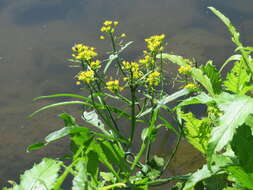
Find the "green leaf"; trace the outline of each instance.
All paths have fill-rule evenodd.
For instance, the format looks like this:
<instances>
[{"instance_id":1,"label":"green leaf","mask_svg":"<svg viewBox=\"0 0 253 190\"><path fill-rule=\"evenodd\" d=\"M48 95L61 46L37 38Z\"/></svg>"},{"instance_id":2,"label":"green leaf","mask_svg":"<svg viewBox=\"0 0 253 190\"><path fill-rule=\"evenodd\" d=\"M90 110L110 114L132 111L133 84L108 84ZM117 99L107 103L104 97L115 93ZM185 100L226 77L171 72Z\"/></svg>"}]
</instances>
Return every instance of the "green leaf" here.
<instances>
[{"instance_id":1,"label":"green leaf","mask_svg":"<svg viewBox=\"0 0 253 190\"><path fill-rule=\"evenodd\" d=\"M72 182L73 182L72 190L95 190L98 188L96 188L94 183L93 178L90 177L90 175L87 170L87 161L83 160L80 160L76 165L77 174L75 176Z\"/></svg>"},{"instance_id":2,"label":"green leaf","mask_svg":"<svg viewBox=\"0 0 253 190\"><path fill-rule=\"evenodd\" d=\"M48 109L54 108L60 106L71 105L78 104L85 105L90 107L94 107L90 104L85 102L79 101L63 101L65 102L61 102L48 105L41 108L37 110L28 116L31 117L40 112Z\"/></svg>"},{"instance_id":3,"label":"green leaf","mask_svg":"<svg viewBox=\"0 0 253 190\"><path fill-rule=\"evenodd\" d=\"M220 170L221 169L217 166L213 166L212 169L212 171L208 169L207 165L204 165L202 168L202 169L196 171L196 172L192 174L185 184L183 190L193 190L194 186L199 182L210 177Z\"/></svg>"},{"instance_id":4,"label":"green leaf","mask_svg":"<svg viewBox=\"0 0 253 190\"><path fill-rule=\"evenodd\" d=\"M170 95L167 95L163 97L159 100L158 99L156 109L158 109L164 105L165 105L170 102L176 99L189 94L190 92L189 90L184 88L184 89L181 90ZM139 118L151 112L152 110L152 108L149 108L147 109L143 112L140 113L135 117Z\"/></svg>"},{"instance_id":5,"label":"green leaf","mask_svg":"<svg viewBox=\"0 0 253 190\"><path fill-rule=\"evenodd\" d=\"M223 188L224 188L228 185L227 178L226 180L227 176L226 174L221 174L217 175L214 175L209 178L208 177L205 181L204 179L205 189L212 190L223 190Z\"/></svg>"},{"instance_id":6,"label":"green leaf","mask_svg":"<svg viewBox=\"0 0 253 190\"><path fill-rule=\"evenodd\" d=\"M213 65L212 61L208 61L204 67L202 68L204 72L210 80L210 81L212 85L213 90L215 94L219 94L221 92L222 88L222 79L220 74L216 67Z\"/></svg>"},{"instance_id":7,"label":"green leaf","mask_svg":"<svg viewBox=\"0 0 253 190\"><path fill-rule=\"evenodd\" d=\"M205 154L210 136L211 130L211 124L208 118L203 118L200 120L195 118L193 114L191 112L186 114L181 114L181 118L185 120L184 131L186 137L189 143L193 145L193 146L204 154Z\"/></svg>"},{"instance_id":8,"label":"green leaf","mask_svg":"<svg viewBox=\"0 0 253 190\"><path fill-rule=\"evenodd\" d=\"M181 56L170 54L166 53L162 53L160 54L159 55L158 53L157 58L161 58L162 57L163 59L167 59L173 63L176 64L180 66L184 66L188 65L188 63L186 59L185 59Z\"/></svg>"},{"instance_id":9,"label":"green leaf","mask_svg":"<svg viewBox=\"0 0 253 190\"><path fill-rule=\"evenodd\" d=\"M84 111L82 116L83 120L90 124L99 129L105 134L109 136L110 136L109 132L107 132L102 121L99 119L97 114L95 110L94 110L90 112Z\"/></svg>"},{"instance_id":10,"label":"green leaf","mask_svg":"<svg viewBox=\"0 0 253 190\"><path fill-rule=\"evenodd\" d=\"M186 99L185 99L180 103L176 106L177 109L184 106L195 104L208 104L213 102L214 100L214 99L206 94L207 93L202 92L196 96L190 97Z\"/></svg>"},{"instance_id":11,"label":"green leaf","mask_svg":"<svg viewBox=\"0 0 253 190\"><path fill-rule=\"evenodd\" d=\"M72 116L66 113L61 113L63 114L59 114L59 117L63 119L64 121L64 125L67 126L76 126L77 125L76 122L75 118Z\"/></svg>"},{"instance_id":12,"label":"green leaf","mask_svg":"<svg viewBox=\"0 0 253 190\"><path fill-rule=\"evenodd\" d=\"M118 58L118 55L116 54L111 54L109 57L108 62L107 62L105 67L104 70L104 74L105 74L112 63L112 62Z\"/></svg>"},{"instance_id":13,"label":"green leaf","mask_svg":"<svg viewBox=\"0 0 253 190\"><path fill-rule=\"evenodd\" d=\"M54 94L45 96L41 96L33 99L34 101L42 99L50 98L63 97L70 97L82 99L87 101L91 101L91 99L80 95L74 94L64 93L60 93L62 94Z\"/></svg>"},{"instance_id":14,"label":"green leaf","mask_svg":"<svg viewBox=\"0 0 253 190\"><path fill-rule=\"evenodd\" d=\"M99 163L98 154L94 151L90 151L87 155L87 160L88 158L87 165L87 172L89 172L90 173L92 178L93 178L93 180L97 179L99 171Z\"/></svg>"},{"instance_id":15,"label":"green leaf","mask_svg":"<svg viewBox=\"0 0 253 190\"><path fill-rule=\"evenodd\" d=\"M222 66L219 71L221 73L223 69L224 69L226 65L232 61L240 61L242 57L240 54L236 54L234 55L233 55L226 60Z\"/></svg>"},{"instance_id":16,"label":"green leaf","mask_svg":"<svg viewBox=\"0 0 253 190\"><path fill-rule=\"evenodd\" d=\"M252 75L253 73L253 65L252 58L248 55L250 55L250 52L248 52L240 41L240 36L239 32L237 32L235 27L232 24L230 20L219 11L212 7L209 7L210 10L217 16L218 16L227 27L231 34L232 38L232 40L237 47L241 53L244 60Z\"/></svg>"},{"instance_id":17,"label":"green leaf","mask_svg":"<svg viewBox=\"0 0 253 190\"><path fill-rule=\"evenodd\" d=\"M110 149L105 151L108 151L106 154L106 152L104 152L104 147L103 145L103 149L101 145L102 144L100 144L95 141L93 141L93 143L91 147L90 146L91 150L92 150L97 152L98 156L98 158L100 161L102 163L112 172L117 179L120 179L118 175L113 166L113 163L116 160L114 152L110 152ZM108 153L109 152L109 155ZM113 162L112 161L113 159Z\"/></svg>"},{"instance_id":18,"label":"green leaf","mask_svg":"<svg viewBox=\"0 0 253 190\"><path fill-rule=\"evenodd\" d=\"M239 160L240 166L248 173L252 173L253 175L253 151L251 151L253 146L253 138L252 133L250 127L246 125L242 125L237 129L232 141L231 144L232 149Z\"/></svg>"},{"instance_id":19,"label":"green leaf","mask_svg":"<svg viewBox=\"0 0 253 190\"><path fill-rule=\"evenodd\" d=\"M211 133L211 137L209 141L208 149L207 154L210 160L209 159L209 164L211 163L211 159L213 154L217 151L219 151L229 143L232 139L234 135L236 128L244 123L248 116L252 113L253 113L253 99L250 97L243 95L232 95L225 93L224 93L219 96L216 99L217 104L219 107L224 113L224 115L220 117L219 124L218 126L213 128Z\"/></svg>"},{"instance_id":20,"label":"green leaf","mask_svg":"<svg viewBox=\"0 0 253 190\"><path fill-rule=\"evenodd\" d=\"M208 76L204 74L202 70L197 68L192 68L192 69L191 73L193 78L197 81L209 92L211 96L214 96L215 94L210 78L208 78Z\"/></svg>"},{"instance_id":21,"label":"green leaf","mask_svg":"<svg viewBox=\"0 0 253 190\"><path fill-rule=\"evenodd\" d=\"M235 28L232 24L230 20L219 11L212 7L208 7L214 14L222 20L222 21L227 27L230 32L232 37L232 41L238 46L242 46L240 40L240 36L239 32L237 32Z\"/></svg>"},{"instance_id":22,"label":"green leaf","mask_svg":"<svg viewBox=\"0 0 253 190\"><path fill-rule=\"evenodd\" d=\"M64 137L70 134L71 128L72 127L65 127L61 129L53 132L49 134L49 135L45 137L45 141L48 143L55 141Z\"/></svg>"},{"instance_id":23,"label":"green leaf","mask_svg":"<svg viewBox=\"0 0 253 190\"><path fill-rule=\"evenodd\" d=\"M46 146L46 144L42 142L37 142L39 143L35 143L33 144L28 146L26 150L28 151L26 152L28 152L41 149L42 148L45 146Z\"/></svg>"},{"instance_id":24,"label":"green leaf","mask_svg":"<svg viewBox=\"0 0 253 190\"><path fill-rule=\"evenodd\" d=\"M239 166L229 166L231 167L227 167L226 170L232 174L232 175L240 185L249 189L253 189L253 173L250 174L246 172Z\"/></svg>"},{"instance_id":25,"label":"green leaf","mask_svg":"<svg viewBox=\"0 0 253 190\"><path fill-rule=\"evenodd\" d=\"M249 74L248 70L242 58L240 62L236 62L235 61L234 66L228 74L227 73L226 79L224 82L224 87L225 85L226 89L232 92L239 94L244 94L248 92L249 90L253 88L253 86L249 84L251 77L250 72Z\"/></svg>"},{"instance_id":26,"label":"green leaf","mask_svg":"<svg viewBox=\"0 0 253 190\"><path fill-rule=\"evenodd\" d=\"M130 41L125 44L126 45L121 46L120 50L118 52L120 53L124 51L127 47L131 45L134 41Z\"/></svg>"},{"instance_id":27,"label":"green leaf","mask_svg":"<svg viewBox=\"0 0 253 190\"><path fill-rule=\"evenodd\" d=\"M107 141L102 141L100 144L101 149L103 153L106 157L106 158L112 165L113 163L115 167L116 166L122 171L128 172L129 170L127 166L126 161L124 155L124 154L120 148L115 144L115 145Z\"/></svg>"},{"instance_id":28,"label":"green leaf","mask_svg":"<svg viewBox=\"0 0 253 190\"><path fill-rule=\"evenodd\" d=\"M170 123L164 118L161 116L159 116L159 119L164 122L159 125L158 126L158 127L162 126L169 130L171 130L178 136L179 136L179 132L176 130L175 126L174 126Z\"/></svg>"},{"instance_id":29,"label":"green leaf","mask_svg":"<svg viewBox=\"0 0 253 190\"><path fill-rule=\"evenodd\" d=\"M114 173L108 172L100 172L100 175L103 179L104 180L107 182L112 182L112 183L116 181L116 179L114 175L112 174Z\"/></svg>"},{"instance_id":30,"label":"green leaf","mask_svg":"<svg viewBox=\"0 0 253 190\"><path fill-rule=\"evenodd\" d=\"M52 189L56 180L58 176L58 173L60 169L61 162L52 159L46 158L45 158L38 164L33 166L33 168L29 170L25 171L25 172L21 177L21 181L19 186L19 190L35 190L33 189L47 190Z\"/></svg>"}]
</instances>

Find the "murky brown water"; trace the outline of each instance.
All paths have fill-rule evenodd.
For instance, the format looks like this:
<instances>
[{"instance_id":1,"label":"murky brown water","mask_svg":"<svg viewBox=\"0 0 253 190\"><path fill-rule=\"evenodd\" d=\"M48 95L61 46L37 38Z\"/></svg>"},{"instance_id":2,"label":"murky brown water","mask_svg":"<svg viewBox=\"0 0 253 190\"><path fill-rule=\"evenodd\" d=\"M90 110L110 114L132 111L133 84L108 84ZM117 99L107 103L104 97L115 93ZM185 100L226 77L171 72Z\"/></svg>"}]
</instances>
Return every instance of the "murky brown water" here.
<instances>
[{"instance_id":1,"label":"murky brown water","mask_svg":"<svg viewBox=\"0 0 253 190\"><path fill-rule=\"evenodd\" d=\"M0 0L0 85L1 89L0 110L0 188L4 185L8 179L16 180L19 173L26 169L31 167L33 162L44 156L57 156L66 151L59 142L40 151L27 154L24 150L26 146L41 139L50 132L61 127L63 123L57 118L57 114L63 111L70 112L79 117L79 109L75 107L66 107L43 113L31 119L27 119L27 115L42 105L49 103L51 101L31 102L34 97L60 92L66 92L79 93L78 89L74 83L73 77L76 73L76 70L68 68L68 59L70 55L70 49L75 42L83 41L97 47L99 51L107 48L107 43L98 39L99 25L106 19L115 19L120 21L120 29L128 34L128 39L136 42L128 52L129 57L136 58L144 46L143 39L153 34L162 33L166 34L168 43L167 49L176 53L195 58L200 63L213 58L218 65L231 54L233 47L228 33L220 21L209 12L206 7L211 5L221 10L232 19L240 31L244 42L253 45L252 31L253 27L253 0L225 0L221 1L207 0L72 0ZM177 156L179 166L199 166L199 156L193 150ZM161 152L169 150L170 137L162 143ZM183 168L174 167L170 171L175 173L182 172ZM170 72L175 68L167 68Z\"/></svg>"}]
</instances>

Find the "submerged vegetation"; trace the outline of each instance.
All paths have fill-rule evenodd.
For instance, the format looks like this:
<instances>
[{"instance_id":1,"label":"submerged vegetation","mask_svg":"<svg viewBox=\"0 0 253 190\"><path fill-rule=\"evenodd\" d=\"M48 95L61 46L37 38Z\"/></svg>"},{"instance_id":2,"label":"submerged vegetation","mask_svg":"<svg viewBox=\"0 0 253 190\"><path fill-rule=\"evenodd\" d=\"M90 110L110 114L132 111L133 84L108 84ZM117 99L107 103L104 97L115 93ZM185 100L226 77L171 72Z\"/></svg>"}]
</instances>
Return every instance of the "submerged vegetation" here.
<instances>
[{"instance_id":1,"label":"submerged vegetation","mask_svg":"<svg viewBox=\"0 0 253 190\"><path fill-rule=\"evenodd\" d=\"M42 107L31 115L47 109L72 104L78 104L82 106L82 118L85 124L78 124L75 118L69 114L63 113L58 116L65 122L63 128L48 135L43 142L36 143L28 147L28 151L38 150L64 137L69 136L71 154L65 155L61 159L45 158L31 169L21 175L19 184L12 181L13 186L2 190L60 190L64 181L72 175L72 190L100 190L119 189L146 190L153 186L161 186L170 182L176 185L171 189L178 190L206 189L241 190L253 189L253 153L250 149L253 145L253 102L252 93L253 61L251 57L253 47L246 47L241 43L239 34L228 19L217 10L210 6L210 10L222 20L231 34L233 43L236 45L235 54L228 58L219 71L211 60L200 66L196 65L193 61L174 54L164 53L165 34L157 35L145 39L146 48L141 59L134 61L125 60L122 56L122 52L130 46L132 42L125 43L126 34L118 32L117 27L119 23L115 21L104 21L101 31L100 40L109 39L112 43L112 50L106 60L95 59L98 55L95 48L82 44L76 44L72 49L72 59L73 65L80 68L80 72L75 77L80 88L89 91L89 97L75 94L57 94L39 97L37 99L64 97L75 98L79 100L61 102ZM169 169L182 139L185 139L206 157L206 164L195 172L179 176L165 176L165 171ZM162 127L176 134L177 140L174 148L167 159L151 154L152 144L159 139L158 132ZM165 64L177 64L181 87L176 92L169 94L164 90L166 73L164 68ZM205 107L203 116L197 116L185 107L199 103ZM231 70L222 77L223 68L231 62L234 64ZM130 133L126 134L121 126L122 121L126 121ZM137 141L142 141L138 151L133 152L133 146ZM109 72L111 69L115 74L112 79ZM140 135L135 131L139 128L143 129ZM117 107L110 105L112 101L116 102Z\"/></svg>"}]
</instances>

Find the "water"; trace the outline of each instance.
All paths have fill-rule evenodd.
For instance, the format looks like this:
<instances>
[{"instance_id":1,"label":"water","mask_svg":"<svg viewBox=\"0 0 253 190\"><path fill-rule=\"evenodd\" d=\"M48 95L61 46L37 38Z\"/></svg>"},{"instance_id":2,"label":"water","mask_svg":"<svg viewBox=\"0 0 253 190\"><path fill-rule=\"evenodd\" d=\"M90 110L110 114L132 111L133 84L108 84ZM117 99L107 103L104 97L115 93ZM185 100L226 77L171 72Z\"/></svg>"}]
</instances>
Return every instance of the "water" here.
<instances>
[{"instance_id":1,"label":"water","mask_svg":"<svg viewBox=\"0 0 253 190\"><path fill-rule=\"evenodd\" d=\"M238 0L225 0L221 1L209 0L129 0L125 1L115 0L22 0L0 0L0 84L1 88L0 111L1 122L0 127L0 187L6 184L7 180L12 179L17 180L18 176L23 170L31 167L33 162L44 156L58 156L67 151L60 143L64 142L56 143L43 150L27 154L24 148L30 144L40 140L50 132L62 127L61 121L57 118L57 114L64 111L72 113L78 117L80 110L76 107L66 107L43 113L31 119L27 118L28 114L41 106L53 101L32 102L33 97L61 92L79 93L79 89L75 86L73 78L77 71L68 67L68 59L71 53L70 49L75 42L82 41L97 47L98 51L105 52L108 48L106 42L99 40L99 25L106 19L120 20L120 30L127 33L128 39L136 42L126 54L134 60L144 47L143 39L151 35L162 33L166 34L168 43L166 50L189 57L195 57L200 64L212 58L218 66L232 53L233 47L228 33L222 23L205 8L210 5L214 6L229 16L241 32L243 42L247 44L253 44L253 38L251 34L253 27L253 13L252 8L253 4L252 0L241 0L238 6ZM183 168L191 166L198 167L200 163L199 155L191 149L188 153L178 155L177 164L181 166L172 168L171 172L177 173L184 172ZM169 150L169 135L165 135L161 143L161 148L158 152L164 152ZM174 72L176 67L167 67L168 72ZM188 147L181 150L189 150Z\"/></svg>"}]
</instances>

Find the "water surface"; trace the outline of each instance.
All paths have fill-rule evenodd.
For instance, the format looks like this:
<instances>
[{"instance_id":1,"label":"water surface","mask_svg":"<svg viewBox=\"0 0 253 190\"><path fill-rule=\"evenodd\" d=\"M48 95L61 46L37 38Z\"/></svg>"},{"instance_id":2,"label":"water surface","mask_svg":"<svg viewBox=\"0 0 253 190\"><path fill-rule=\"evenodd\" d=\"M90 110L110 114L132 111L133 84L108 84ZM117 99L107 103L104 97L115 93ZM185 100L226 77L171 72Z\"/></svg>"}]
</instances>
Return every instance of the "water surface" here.
<instances>
[{"instance_id":1,"label":"water surface","mask_svg":"<svg viewBox=\"0 0 253 190\"><path fill-rule=\"evenodd\" d=\"M53 101L32 102L33 97L61 92L79 93L79 89L75 86L73 78L77 71L68 67L68 59L71 53L70 49L75 42L85 42L90 45L96 46L103 53L108 49L107 42L99 40L99 27L105 19L120 20L120 30L128 34L128 39L136 42L126 54L133 59L137 59L144 46L143 39L151 35L163 33L167 36L167 50L190 58L194 57L200 64L212 58L218 66L231 54L234 47L230 40L230 36L221 22L207 10L207 6L214 6L229 16L241 32L243 42L249 45L253 44L252 30L253 26L253 0L225 0L221 1L209 0L118 0L10 0L0 0L0 85L1 89L0 110L0 117L1 121L0 128L0 187L6 184L7 180L12 179L17 180L18 174L24 170L31 167L33 162L38 161L44 156L59 156L67 151L59 142L38 152L25 153L25 146L40 140L50 132L63 127L61 122L56 115L64 111L72 113L79 118L80 112L79 107L65 107L41 114L31 119L27 119L27 115L39 107ZM177 162L180 167L170 169L172 173L184 172L184 167L198 167L200 163L198 154L193 151L189 151L180 156ZM169 134L164 136L158 153L162 154L170 150L171 139ZM166 67L167 72L174 72L176 67Z\"/></svg>"}]
</instances>

